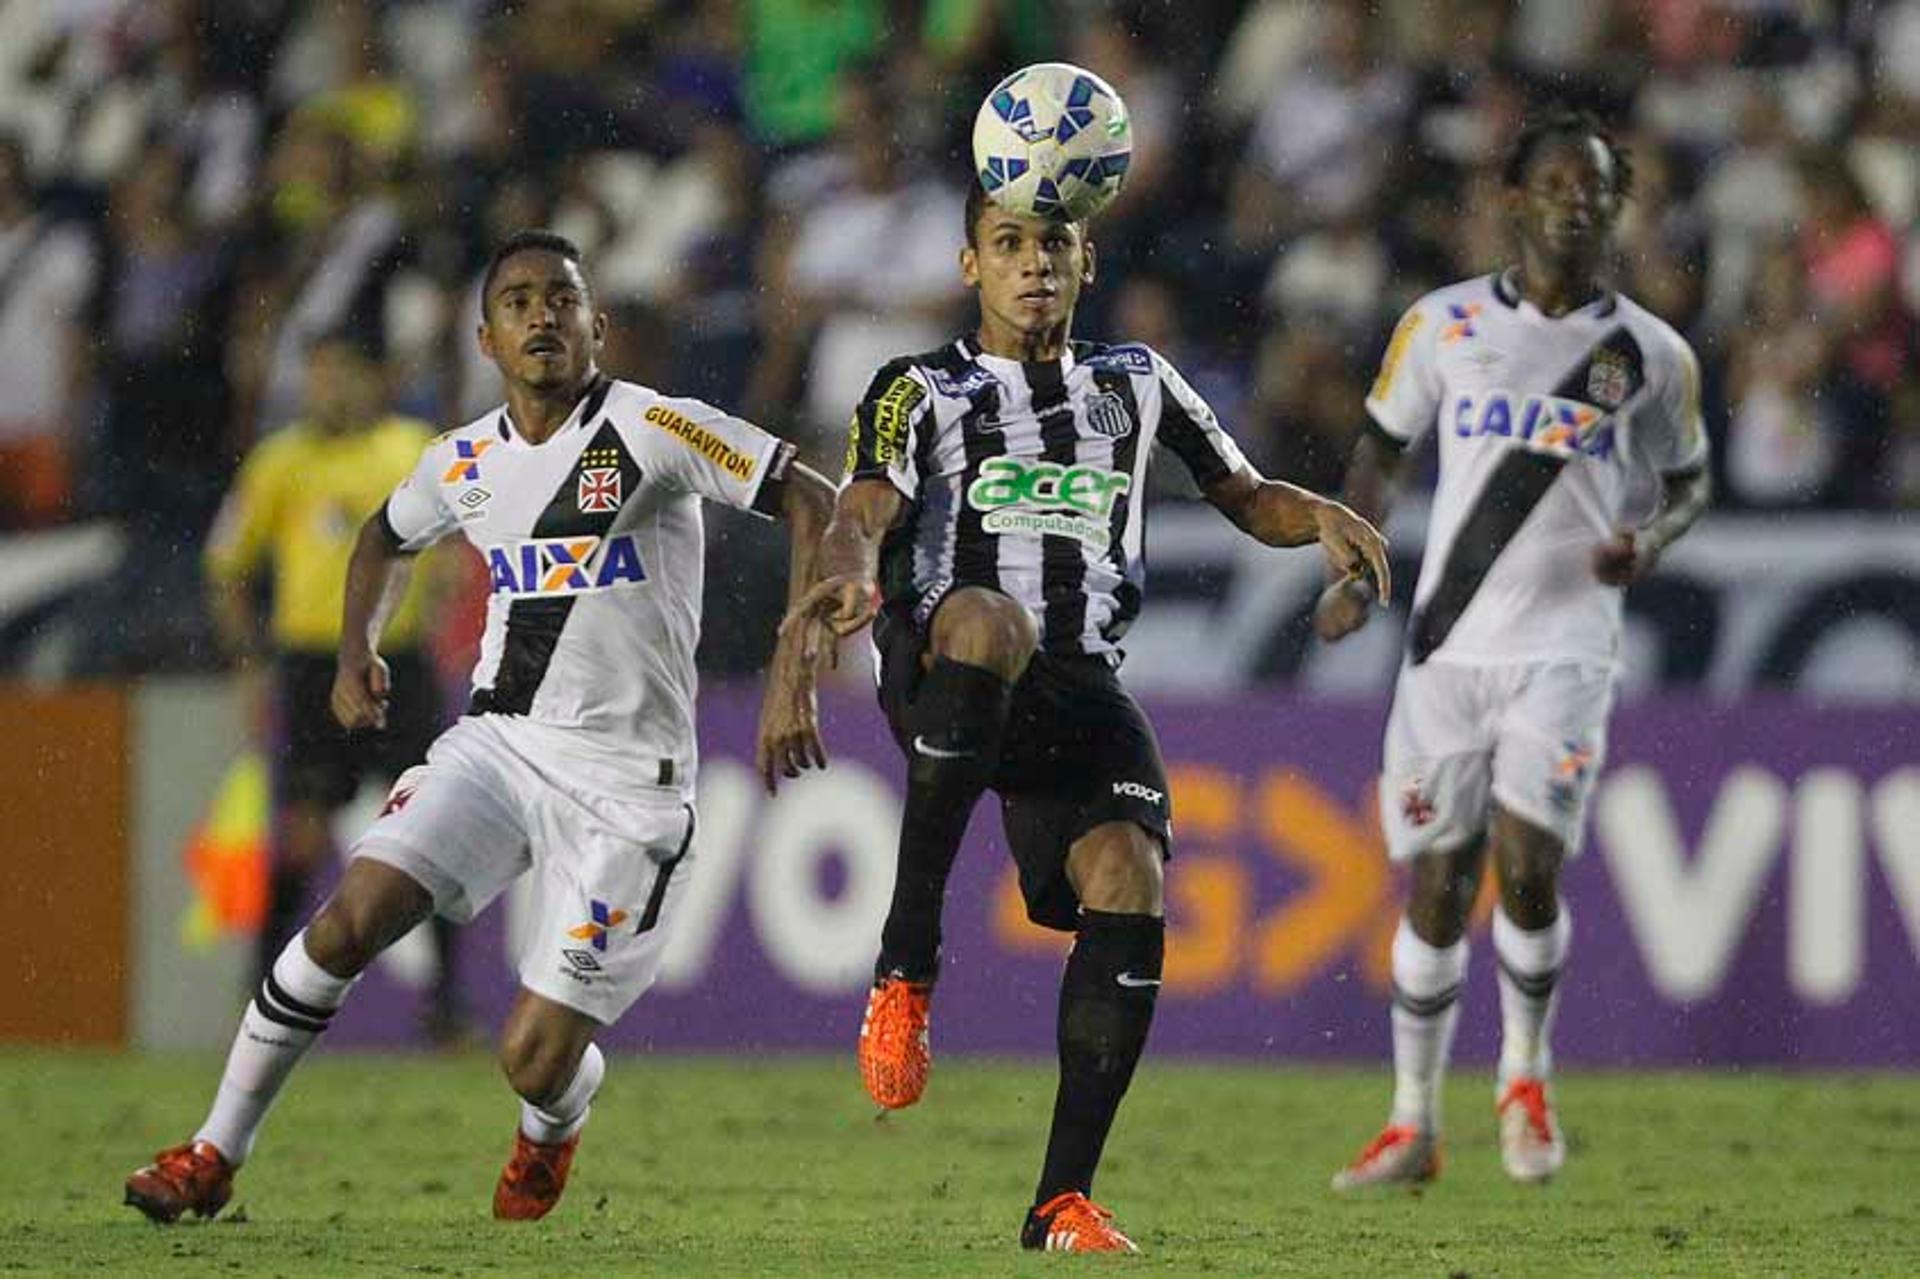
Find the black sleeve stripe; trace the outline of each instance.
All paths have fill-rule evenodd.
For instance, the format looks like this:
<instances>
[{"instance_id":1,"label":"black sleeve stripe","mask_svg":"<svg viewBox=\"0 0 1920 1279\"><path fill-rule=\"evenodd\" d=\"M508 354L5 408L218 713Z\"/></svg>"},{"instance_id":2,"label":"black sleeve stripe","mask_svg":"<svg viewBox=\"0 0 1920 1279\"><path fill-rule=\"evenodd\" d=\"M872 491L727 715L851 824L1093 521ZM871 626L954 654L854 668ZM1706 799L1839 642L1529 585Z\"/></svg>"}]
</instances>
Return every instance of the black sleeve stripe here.
<instances>
[{"instance_id":1,"label":"black sleeve stripe","mask_svg":"<svg viewBox=\"0 0 1920 1279\"><path fill-rule=\"evenodd\" d=\"M1228 476L1232 469L1216 449L1207 434L1189 412L1171 383L1166 378L1160 377L1161 411L1160 430L1162 438L1187 467L1197 485L1204 489Z\"/></svg>"},{"instance_id":2,"label":"black sleeve stripe","mask_svg":"<svg viewBox=\"0 0 1920 1279\"><path fill-rule=\"evenodd\" d=\"M1394 435L1373 418L1369 417L1365 420L1362 433L1395 455L1402 453L1409 447L1409 442Z\"/></svg>"},{"instance_id":3,"label":"black sleeve stripe","mask_svg":"<svg viewBox=\"0 0 1920 1279\"><path fill-rule=\"evenodd\" d=\"M791 442L780 440L770 455L766 470L749 509L761 515L776 517L781 513L789 472L797 450Z\"/></svg>"}]
</instances>

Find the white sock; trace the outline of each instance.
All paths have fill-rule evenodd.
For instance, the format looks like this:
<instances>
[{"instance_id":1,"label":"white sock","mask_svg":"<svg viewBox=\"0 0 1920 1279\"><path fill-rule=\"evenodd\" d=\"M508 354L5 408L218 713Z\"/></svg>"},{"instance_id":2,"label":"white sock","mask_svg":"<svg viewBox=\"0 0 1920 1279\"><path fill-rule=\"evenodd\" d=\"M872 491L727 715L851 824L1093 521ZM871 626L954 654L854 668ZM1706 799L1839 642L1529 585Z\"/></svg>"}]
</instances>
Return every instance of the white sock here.
<instances>
[{"instance_id":1,"label":"white sock","mask_svg":"<svg viewBox=\"0 0 1920 1279\"><path fill-rule=\"evenodd\" d=\"M605 1075L605 1058L597 1045L589 1044L573 1079L558 1099L546 1107L537 1107L523 1100L521 1108L520 1130L530 1140L542 1144L554 1144L568 1140L584 1127L590 1112L590 1104Z\"/></svg>"},{"instance_id":2,"label":"white sock","mask_svg":"<svg viewBox=\"0 0 1920 1279\"><path fill-rule=\"evenodd\" d=\"M1571 921L1564 901L1559 903L1557 919L1545 929L1525 931L1511 921L1503 909L1496 910L1491 933L1499 963L1499 985L1504 1031L1497 1079L1501 1090L1516 1077L1547 1078L1553 1065L1548 1037L1558 1000L1558 982L1570 944Z\"/></svg>"},{"instance_id":3,"label":"white sock","mask_svg":"<svg viewBox=\"0 0 1920 1279\"><path fill-rule=\"evenodd\" d=\"M320 968L305 950L304 930L290 940L244 1012L214 1103L195 1140L211 1142L236 1167L249 1156L260 1126L292 1069L327 1025L357 978L338 978Z\"/></svg>"},{"instance_id":4,"label":"white sock","mask_svg":"<svg viewBox=\"0 0 1920 1279\"><path fill-rule=\"evenodd\" d=\"M1417 936L1403 916L1391 949L1394 990L1392 1014L1395 1069L1395 1090L1391 1123L1437 1133L1440 1121L1440 1091L1458 1018L1458 1000L1467 968L1469 948L1464 937L1447 948L1434 947Z\"/></svg>"}]
</instances>

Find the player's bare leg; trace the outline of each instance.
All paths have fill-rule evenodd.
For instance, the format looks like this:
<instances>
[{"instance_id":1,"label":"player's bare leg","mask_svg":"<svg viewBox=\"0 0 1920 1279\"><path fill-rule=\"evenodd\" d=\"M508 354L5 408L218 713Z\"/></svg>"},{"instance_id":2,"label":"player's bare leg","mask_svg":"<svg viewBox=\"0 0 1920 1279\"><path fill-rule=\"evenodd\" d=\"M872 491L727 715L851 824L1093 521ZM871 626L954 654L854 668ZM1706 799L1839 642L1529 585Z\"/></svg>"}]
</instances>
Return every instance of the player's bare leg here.
<instances>
[{"instance_id":1,"label":"player's bare leg","mask_svg":"<svg viewBox=\"0 0 1920 1279\"><path fill-rule=\"evenodd\" d=\"M188 1210L207 1218L219 1212L230 1195L233 1174L249 1155L262 1121L296 1064L326 1028L355 981L375 957L432 912L431 894L414 879L386 864L361 857L350 864L333 896L281 952L245 1010L211 1112L191 1141L162 1152L153 1163L136 1171L125 1183L125 1200L156 1222L172 1222Z\"/></svg>"},{"instance_id":2,"label":"player's bare leg","mask_svg":"<svg viewBox=\"0 0 1920 1279\"><path fill-rule=\"evenodd\" d=\"M1440 1092L1458 1018L1458 1001L1469 957L1464 932L1486 861L1486 840L1474 839L1458 850L1423 853L1412 860L1410 898L1392 947L1395 1094L1389 1123L1348 1167L1335 1174L1331 1185L1338 1191L1424 1183L1437 1175L1441 1167Z\"/></svg>"},{"instance_id":3,"label":"player's bare leg","mask_svg":"<svg viewBox=\"0 0 1920 1279\"><path fill-rule=\"evenodd\" d=\"M1548 1091L1552 1063L1549 1035L1571 932L1570 920L1557 888L1566 850L1557 836L1496 805L1490 840L1499 875L1501 902L1493 923L1493 940L1498 959L1503 1032L1497 1091L1503 1167L1513 1180L1531 1183L1547 1180L1562 1168L1567 1152Z\"/></svg>"},{"instance_id":4,"label":"player's bare leg","mask_svg":"<svg viewBox=\"0 0 1920 1279\"><path fill-rule=\"evenodd\" d=\"M510 1084L523 1100L512 1153L496 1185L492 1214L499 1219L532 1220L544 1217L559 1202L594 1097L605 1074L604 1057L592 1040L602 1026L585 1014L523 988L507 1020L500 1045L500 1061Z\"/></svg>"},{"instance_id":5,"label":"player's bare leg","mask_svg":"<svg viewBox=\"0 0 1920 1279\"><path fill-rule=\"evenodd\" d=\"M971 811L996 770L1013 686L1037 649L1038 630L1027 608L999 592L970 586L955 591L941 602L933 617L925 668L908 715L908 790L902 822L896 880L859 1043L859 1062L866 1089L877 1104L890 1109L914 1104L923 1092L931 1064L929 1021L931 992L938 970L941 913L947 880Z\"/></svg>"},{"instance_id":6,"label":"player's bare leg","mask_svg":"<svg viewBox=\"0 0 1920 1279\"><path fill-rule=\"evenodd\" d=\"M1067 873L1082 904L1079 929L1063 975L1058 1026L1060 1078L1044 1167L1022 1234L1022 1245L1028 1249L1136 1252L1136 1246L1111 1223L1111 1215L1090 1200L1093 1179L1111 1126L1145 1045L1161 983L1164 949L1162 848L1157 838L1131 821L1104 822L1075 842L1067 858Z\"/></svg>"}]
</instances>

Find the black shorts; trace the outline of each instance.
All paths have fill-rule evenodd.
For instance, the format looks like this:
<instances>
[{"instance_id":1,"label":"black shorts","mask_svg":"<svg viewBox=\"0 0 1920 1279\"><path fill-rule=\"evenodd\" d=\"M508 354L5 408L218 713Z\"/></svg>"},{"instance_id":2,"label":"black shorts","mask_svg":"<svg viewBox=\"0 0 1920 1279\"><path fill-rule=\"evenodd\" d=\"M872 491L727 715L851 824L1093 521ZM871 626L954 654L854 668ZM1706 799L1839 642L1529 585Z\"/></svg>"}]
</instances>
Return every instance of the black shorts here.
<instances>
[{"instance_id":1,"label":"black shorts","mask_svg":"<svg viewBox=\"0 0 1920 1279\"><path fill-rule=\"evenodd\" d=\"M1104 656L1042 654L1037 652L1013 690L1009 719L992 787L1001 798L1004 832L1018 871L1029 918L1041 926L1072 932L1078 928L1079 902L1066 873L1067 850L1084 834L1111 821L1133 821L1160 842L1163 857L1170 855L1171 811L1165 768L1153 729ZM921 678L928 637L905 612L888 609L875 623L875 639L881 655L880 702L903 753L909 749L908 711Z\"/></svg>"},{"instance_id":2,"label":"black shorts","mask_svg":"<svg viewBox=\"0 0 1920 1279\"><path fill-rule=\"evenodd\" d=\"M347 732L334 718L329 704L336 663L332 654L284 653L276 661L277 696L283 746L276 787L281 803L315 803L332 810L350 802L365 777L394 778L422 760L441 727L440 697L433 666L419 653L405 653L386 657L393 680L385 730Z\"/></svg>"}]
</instances>

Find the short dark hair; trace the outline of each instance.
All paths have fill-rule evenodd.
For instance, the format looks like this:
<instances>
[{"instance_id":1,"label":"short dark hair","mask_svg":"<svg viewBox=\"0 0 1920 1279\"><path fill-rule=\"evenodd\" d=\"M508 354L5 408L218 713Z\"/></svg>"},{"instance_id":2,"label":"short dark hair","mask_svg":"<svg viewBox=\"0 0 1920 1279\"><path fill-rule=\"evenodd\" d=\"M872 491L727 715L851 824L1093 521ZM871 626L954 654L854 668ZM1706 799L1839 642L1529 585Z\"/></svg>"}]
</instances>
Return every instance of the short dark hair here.
<instances>
[{"instance_id":1,"label":"short dark hair","mask_svg":"<svg viewBox=\"0 0 1920 1279\"><path fill-rule=\"evenodd\" d=\"M542 228L530 228L514 232L498 245L488 261L481 283L481 308L484 317L494 280L504 263L513 256L522 252L537 251L553 253L581 268L584 279L585 273L582 250L571 239L553 230Z\"/></svg>"},{"instance_id":2,"label":"short dark hair","mask_svg":"<svg viewBox=\"0 0 1920 1279\"><path fill-rule=\"evenodd\" d=\"M1546 143L1562 139L1597 140L1606 150L1612 163L1614 194L1625 199L1631 192L1633 172L1630 154L1615 138L1603 122L1590 111L1557 107L1528 119L1514 140L1503 164L1502 177L1504 185L1510 188L1523 186L1534 158Z\"/></svg>"},{"instance_id":3,"label":"short dark hair","mask_svg":"<svg viewBox=\"0 0 1920 1279\"><path fill-rule=\"evenodd\" d=\"M964 208L966 245L978 249L977 224L993 206L983 186L976 180L969 184ZM1086 223L1083 219L1079 223L1084 237L1087 231ZM1068 224L1075 224L1066 219L1055 219Z\"/></svg>"}]
</instances>

